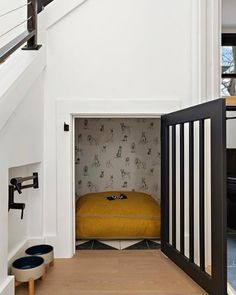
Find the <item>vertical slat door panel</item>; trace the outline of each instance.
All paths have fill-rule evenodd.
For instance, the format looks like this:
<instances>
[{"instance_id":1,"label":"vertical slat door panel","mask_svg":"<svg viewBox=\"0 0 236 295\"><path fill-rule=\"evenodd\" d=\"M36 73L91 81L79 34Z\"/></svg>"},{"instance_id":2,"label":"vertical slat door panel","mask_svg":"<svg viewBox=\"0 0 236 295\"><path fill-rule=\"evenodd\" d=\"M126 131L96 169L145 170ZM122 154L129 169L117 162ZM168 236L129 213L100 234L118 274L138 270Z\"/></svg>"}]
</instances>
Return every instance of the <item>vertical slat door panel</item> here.
<instances>
[{"instance_id":1,"label":"vertical slat door panel","mask_svg":"<svg viewBox=\"0 0 236 295\"><path fill-rule=\"evenodd\" d=\"M189 125L189 175L189 256L190 262L194 263L194 201L193 196L194 198L194 176L193 172L194 162L194 127L193 122L190 122Z\"/></svg>"},{"instance_id":2,"label":"vertical slat door panel","mask_svg":"<svg viewBox=\"0 0 236 295\"><path fill-rule=\"evenodd\" d=\"M210 276L211 274L211 264L212 266L211 257L211 246L212 248L211 241L211 197L212 199L211 192L211 140L210 142L211 134L211 121L212 120L209 119L205 120L205 147L204 145L205 152L204 150L205 156L205 161L204 166L205 164L205 170L204 174L205 178L205 193L204 191L205 197L205 250L206 248L205 255L205 270Z\"/></svg>"},{"instance_id":3,"label":"vertical slat door panel","mask_svg":"<svg viewBox=\"0 0 236 295\"><path fill-rule=\"evenodd\" d=\"M213 295L227 295L226 246L226 169L225 165L226 149L225 143L226 131L226 108L224 99L220 99L162 116L162 194L161 198L162 216L162 251L209 293Z\"/></svg>"},{"instance_id":4,"label":"vertical slat door panel","mask_svg":"<svg viewBox=\"0 0 236 295\"><path fill-rule=\"evenodd\" d=\"M175 177L176 179L176 189L175 187L176 195L176 199L175 204L176 210L175 208L176 214L175 222L176 242L176 248L179 252L180 250L180 229L181 231L180 224L180 125L177 124L176 127L176 144L175 142L176 148L176 157L175 155L176 163L175 167L176 169Z\"/></svg>"},{"instance_id":5,"label":"vertical slat door panel","mask_svg":"<svg viewBox=\"0 0 236 295\"><path fill-rule=\"evenodd\" d=\"M181 124L180 127L180 135L179 133L180 140L179 138L180 144L180 210L180 251L182 255L185 255L185 217L184 219L185 213L185 202L184 196L185 188L184 184L185 182L184 166L185 168L184 161L184 146L185 148L184 141L184 124Z\"/></svg>"},{"instance_id":6,"label":"vertical slat door panel","mask_svg":"<svg viewBox=\"0 0 236 295\"><path fill-rule=\"evenodd\" d=\"M175 247L176 247L176 126L172 126L172 246Z\"/></svg>"},{"instance_id":7,"label":"vertical slat door panel","mask_svg":"<svg viewBox=\"0 0 236 295\"><path fill-rule=\"evenodd\" d=\"M169 244L172 245L172 126L169 126L169 189L168 187L169 191Z\"/></svg>"},{"instance_id":8,"label":"vertical slat door panel","mask_svg":"<svg viewBox=\"0 0 236 295\"><path fill-rule=\"evenodd\" d=\"M204 121L202 118L199 123L199 175L199 222L200 250L200 267L202 271L205 271L205 197L205 180L205 169L204 165L205 161L204 157L205 137L204 132L205 130L204 125Z\"/></svg>"},{"instance_id":9,"label":"vertical slat door panel","mask_svg":"<svg viewBox=\"0 0 236 295\"><path fill-rule=\"evenodd\" d=\"M199 266L200 266L200 231L199 226L200 228L199 215L200 217L199 210L199 203L200 190L199 192L200 184L200 168L199 166L200 162L199 158L200 158L199 142L200 138L200 130L199 121L195 121L194 124L194 148L193 155L194 159L193 172L193 184L194 190L193 194L194 218L193 222L194 240L194 263Z\"/></svg>"},{"instance_id":10,"label":"vertical slat door panel","mask_svg":"<svg viewBox=\"0 0 236 295\"><path fill-rule=\"evenodd\" d=\"M190 258L189 244L189 236L190 238L189 231L189 175L189 127L189 123L185 123L184 126L184 175L184 238L185 242L184 249L184 255L189 258Z\"/></svg>"}]
</instances>

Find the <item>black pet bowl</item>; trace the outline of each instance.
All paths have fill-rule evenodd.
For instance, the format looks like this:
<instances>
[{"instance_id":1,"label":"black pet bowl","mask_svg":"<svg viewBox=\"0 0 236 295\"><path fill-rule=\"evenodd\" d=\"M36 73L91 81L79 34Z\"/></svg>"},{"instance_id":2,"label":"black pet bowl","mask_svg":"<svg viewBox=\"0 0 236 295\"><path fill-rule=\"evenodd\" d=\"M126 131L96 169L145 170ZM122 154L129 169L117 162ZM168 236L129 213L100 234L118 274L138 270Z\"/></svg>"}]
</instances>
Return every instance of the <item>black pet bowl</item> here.
<instances>
[{"instance_id":1,"label":"black pet bowl","mask_svg":"<svg viewBox=\"0 0 236 295\"><path fill-rule=\"evenodd\" d=\"M54 259L54 250L52 246L51 245L41 244L43 245L39 245L33 246L27 249L25 252L28 255L34 255L39 256L43 258L46 265L47 264L52 263Z\"/></svg>"},{"instance_id":2,"label":"black pet bowl","mask_svg":"<svg viewBox=\"0 0 236 295\"><path fill-rule=\"evenodd\" d=\"M12 274L16 276L15 277L16 281L21 282L27 282L31 279L35 280L43 276L45 272L45 267L44 260L42 257L34 256L26 256L28 257L23 257L18 259L13 262L12 267Z\"/></svg>"}]
</instances>

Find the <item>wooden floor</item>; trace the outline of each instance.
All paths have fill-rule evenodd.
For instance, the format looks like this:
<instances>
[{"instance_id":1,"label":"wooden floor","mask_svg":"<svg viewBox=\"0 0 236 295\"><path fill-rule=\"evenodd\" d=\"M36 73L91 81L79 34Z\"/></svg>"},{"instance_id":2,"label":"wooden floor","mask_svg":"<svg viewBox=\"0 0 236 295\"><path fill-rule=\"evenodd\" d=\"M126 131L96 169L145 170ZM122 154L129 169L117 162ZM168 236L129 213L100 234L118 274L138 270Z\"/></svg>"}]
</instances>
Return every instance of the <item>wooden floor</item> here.
<instances>
[{"instance_id":1,"label":"wooden floor","mask_svg":"<svg viewBox=\"0 0 236 295\"><path fill-rule=\"evenodd\" d=\"M77 251L76 256L72 259L57 259L53 268L50 269L45 280L36 282L36 295L118 295L183 295L198 295L206 293L201 289L186 275L175 265L168 259L163 256L159 250L129 250L125 251L107 250L96 250L88 251L84 250L82 251ZM26 285L22 285L16 288L16 295L28 294Z\"/></svg>"}]
</instances>

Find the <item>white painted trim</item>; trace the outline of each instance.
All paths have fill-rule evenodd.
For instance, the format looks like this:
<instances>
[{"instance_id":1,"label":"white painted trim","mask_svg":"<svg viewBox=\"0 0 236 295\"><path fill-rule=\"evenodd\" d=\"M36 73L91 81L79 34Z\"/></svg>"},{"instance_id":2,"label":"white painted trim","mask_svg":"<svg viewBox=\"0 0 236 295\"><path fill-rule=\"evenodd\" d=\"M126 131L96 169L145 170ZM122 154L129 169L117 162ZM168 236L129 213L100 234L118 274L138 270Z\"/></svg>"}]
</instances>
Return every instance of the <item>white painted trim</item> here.
<instances>
[{"instance_id":1,"label":"white painted trim","mask_svg":"<svg viewBox=\"0 0 236 295\"><path fill-rule=\"evenodd\" d=\"M43 46L39 51L23 51L20 49L13 54L7 61L0 66L0 79L1 83L0 90L0 131L8 120L21 101L29 90L31 86L46 66L46 51Z\"/></svg>"},{"instance_id":2,"label":"white painted trim","mask_svg":"<svg viewBox=\"0 0 236 295\"><path fill-rule=\"evenodd\" d=\"M199 103L218 98L220 97L221 72L220 57L221 35L221 0L194 0L192 3L192 52L191 56L192 64L192 103Z\"/></svg>"},{"instance_id":3,"label":"white painted trim","mask_svg":"<svg viewBox=\"0 0 236 295\"><path fill-rule=\"evenodd\" d=\"M75 148L75 120L76 116L73 116L72 129L72 224L73 228L72 237L72 243L73 255L75 254L76 250L76 224L75 220L76 214L76 205L75 186L75 164L74 166L75 160L75 152L74 154Z\"/></svg>"},{"instance_id":4,"label":"white painted trim","mask_svg":"<svg viewBox=\"0 0 236 295\"><path fill-rule=\"evenodd\" d=\"M57 209L57 237L52 237L56 246L55 251L56 258L57 257L69 258L73 256L75 250L74 243L75 234L74 227L74 205L74 188L73 156L74 156L73 149L74 142L73 129L70 127L70 132L64 132L63 128L64 122L65 122L71 126L73 126L74 117L127 117L160 117L160 115L166 113L180 109L181 103L176 100L170 101L146 100L124 100L116 101L84 99L85 100L61 100L57 101L57 132L56 130L57 138L57 152L57 203L55 204Z\"/></svg>"},{"instance_id":5,"label":"white painted trim","mask_svg":"<svg viewBox=\"0 0 236 295\"><path fill-rule=\"evenodd\" d=\"M222 7L222 0L207 0L207 41L207 51L206 49L207 55L207 100L218 98L221 96L220 86L221 84L221 60L220 56L221 46L221 27L222 19L221 21Z\"/></svg>"},{"instance_id":6,"label":"white painted trim","mask_svg":"<svg viewBox=\"0 0 236 295\"><path fill-rule=\"evenodd\" d=\"M7 276L7 277L2 283L1 281L0 288L0 295L11 295L15 294L14 285L14 276Z\"/></svg>"},{"instance_id":7,"label":"white painted trim","mask_svg":"<svg viewBox=\"0 0 236 295\"><path fill-rule=\"evenodd\" d=\"M47 24L46 22L46 27L49 28L54 25L58 22L65 17L74 10L79 7L86 3L86 2L90 0L66 0L68 1L60 0L56 0L58 1L54 1L48 5L44 12L45 13Z\"/></svg>"},{"instance_id":8,"label":"white painted trim","mask_svg":"<svg viewBox=\"0 0 236 295\"><path fill-rule=\"evenodd\" d=\"M191 17L192 21L192 48L191 53L192 68L191 66L192 74L192 80L191 84L192 92L191 90L192 96L192 103L201 103L201 98L205 96L206 67L206 60L205 62L206 57L204 49L205 49L205 39L206 23L205 25L206 19L206 9L205 0L193 0L192 3L192 13Z\"/></svg>"},{"instance_id":9,"label":"white painted trim","mask_svg":"<svg viewBox=\"0 0 236 295\"><path fill-rule=\"evenodd\" d=\"M129 99L113 100L84 99L83 99L73 99L69 100L57 100L57 114L69 114L74 115L79 114L79 116L94 116L99 115L99 117L104 116L129 116L133 117L138 116L143 116L148 115L159 116L163 114L178 110L181 108L181 100L148 100L143 99L133 100Z\"/></svg>"},{"instance_id":10,"label":"white painted trim","mask_svg":"<svg viewBox=\"0 0 236 295\"><path fill-rule=\"evenodd\" d=\"M26 249L27 247L27 239L21 243L10 252L8 254L8 262L11 263L15 258L17 256L21 255L22 251L22 249Z\"/></svg>"}]
</instances>

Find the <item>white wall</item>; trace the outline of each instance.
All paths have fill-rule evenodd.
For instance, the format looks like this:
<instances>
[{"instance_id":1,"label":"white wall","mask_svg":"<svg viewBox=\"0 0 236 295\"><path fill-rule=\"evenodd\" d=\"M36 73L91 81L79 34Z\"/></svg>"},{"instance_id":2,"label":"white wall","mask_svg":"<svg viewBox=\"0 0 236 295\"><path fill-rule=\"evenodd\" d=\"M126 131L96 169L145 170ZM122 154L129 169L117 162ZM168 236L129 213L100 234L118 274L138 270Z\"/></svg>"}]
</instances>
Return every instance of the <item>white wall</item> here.
<instances>
[{"instance_id":1,"label":"white wall","mask_svg":"<svg viewBox=\"0 0 236 295\"><path fill-rule=\"evenodd\" d=\"M52 196L44 209L45 234L51 242L61 249L57 240L59 224L57 218L58 207L62 206L58 196L57 183L57 155L58 150L55 133L56 127L56 101L60 99L81 101L85 99L101 100L108 101L105 111L109 111L109 101L114 100L120 101L125 100L179 100L184 106L219 97L220 80L219 51L219 18L220 12L215 0L206 1L202 0L160 1L148 0L102 0L98 1L92 0L78 1L69 1L74 3L73 10L64 15L57 16L57 20L53 22L53 9L61 13L62 3L54 1L48 14L47 47L47 65L45 85L45 126L44 133L45 137L44 194Z\"/></svg>"},{"instance_id":2,"label":"white wall","mask_svg":"<svg viewBox=\"0 0 236 295\"><path fill-rule=\"evenodd\" d=\"M47 38L48 46L47 55L48 63L46 73L45 99L45 194L52 196L45 209L45 221L46 235L55 236L57 231L56 212L56 146L55 129L56 115L55 103L58 98L69 99L73 98L78 100L86 98L112 100L137 99L144 100L148 99L179 100L185 105L191 103L191 52L192 48L191 29L191 1L183 0L181 2L145 0L124 0L116 1L102 0L98 1L90 0L83 5L79 7L55 24L49 28Z\"/></svg>"},{"instance_id":3,"label":"white wall","mask_svg":"<svg viewBox=\"0 0 236 295\"><path fill-rule=\"evenodd\" d=\"M23 100L5 126L0 132L0 181L1 185L0 190L1 201L0 206L0 263L0 284L4 282L7 278L8 250L8 214L11 220L10 224L15 225L15 230L17 233L17 221L19 221L19 214L12 212L8 213L8 195L9 171L9 167L15 167L22 166L34 163L39 163L42 161L43 153L43 76L41 76L34 83ZM21 238L19 237L13 241L13 236L9 246L11 250L16 249L22 242ZM36 212L33 204L31 214L29 211L29 206L26 210L29 215ZM21 229L24 233L24 238L28 238L23 226ZM37 206L40 211L40 205L36 199ZM38 228L37 234L42 234ZM39 216L39 225L40 223L40 214ZM36 198L40 198L38 195Z\"/></svg>"},{"instance_id":4,"label":"white wall","mask_svg":"<svg viewBox=\"0 0 236 295\"><path fill-rule=\"evenodd\" d=\"M215 97L212 95L203 95L206 84L213 84L216 62L212 62L213 58L208 61L206 56L215 57L215 49L209 47L217 42L218 34L216 20L218 16L216 1L194 0L167 1L155 0L98 0L88 0L80 7L81 0L68 0L65 8L65 0L58 0L49 5L48 12L41 13L48 19L44 22L43 16L39 27L44 31L45 23L49 24L47 39L43 44L47 49L48 65L46 75L44 111L45 109L44 130L42 129L43 115L43 76L39 78L29 91L24 100L0 134L0 183L6 184L0 188L0 266L0 282L5 281L7 270L7 205L8 195L7 188L9 167L23 166L32 163L39 163L44 160L43 167L44 179L43 188L44 202L43 206L44 234L48 237L48 241L56 242L58 231L57 215L58 203L56 157L57 159L56 128L61 127L56 125L56 100L62 98L80 100L90 98L97 100L103 99L107 101L106 110L109 111L109 100L139 99L144 103L147 99L154 100L180 100L183 106L199 102L199 96L203 99ZM29 81L32 76L36 80L35 70L41 71L45 61L43 59L29 71L23 86L18 88L19 93ZM17 96L17 88L12 92L4 92L4 102ZM0 81L6 76L10 79L13 74L5 70ZM205 44L205 31L208 35L211 44ZM57 244L58 254L63 253L62 246ZM25 56L38 55L31 52L24 52ZM22 60L19 54L19 60L15 64L19 66ZM214 22L214 31L211 36L211 28ZM213 86L212 93L217 92ZM199 58L203 62L199 66ZM19 77L14 78L19 81ZM9 86L10 90L14 87Z\"/></svg>"},{"instance_id":5,"label":"white wall","mask_svg":"<svg viewBox=\"0 0 236 295\"><path fill-rule=\"evenodd\" d=\"M189 25L191 16L191 1L183 0L179 3L170 1L137 0L127 0L113 1L103 0L99 1L89 0L81 7L76 9L58 23L50 28L48 32L48 70L47 81L49 86L46 93L51 94L56 98L62 97L95 98L99 99L132 98L175 99L188 100L190 93L190 79L189 75L190 65L190 41L191 37Z\"/></svg>"}]
</instances>

